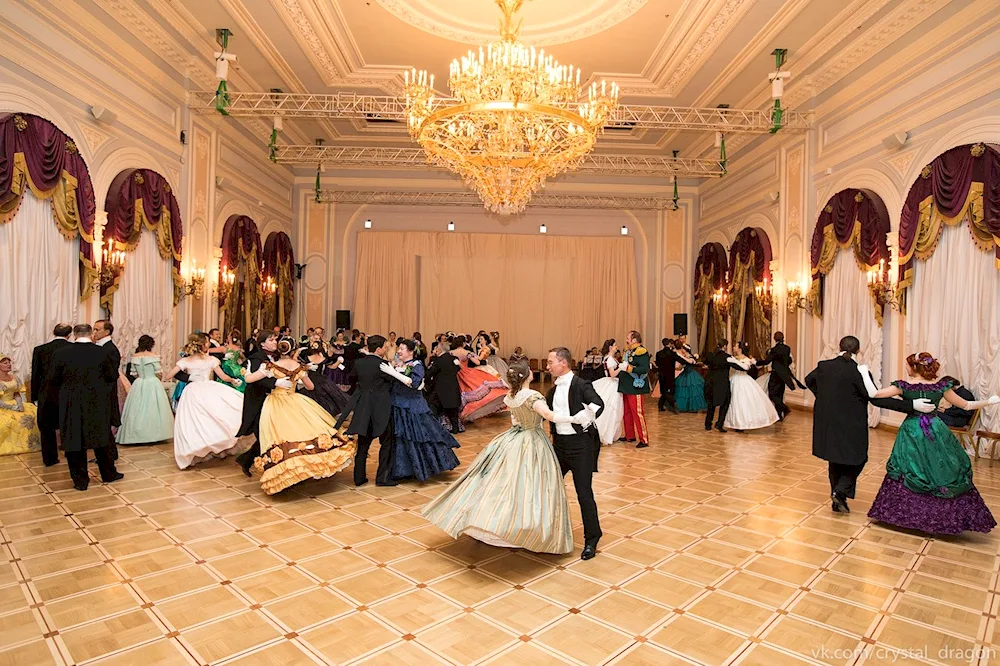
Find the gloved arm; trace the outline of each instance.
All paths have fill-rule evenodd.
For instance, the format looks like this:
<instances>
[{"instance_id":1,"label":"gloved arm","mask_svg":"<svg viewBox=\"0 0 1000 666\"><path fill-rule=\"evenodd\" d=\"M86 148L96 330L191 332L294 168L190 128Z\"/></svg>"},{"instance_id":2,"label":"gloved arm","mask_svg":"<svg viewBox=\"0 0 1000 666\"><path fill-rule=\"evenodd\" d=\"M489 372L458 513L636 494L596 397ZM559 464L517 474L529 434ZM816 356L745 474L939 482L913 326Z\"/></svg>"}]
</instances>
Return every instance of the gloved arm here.
<instances>
[{"instance_id":1,"label":"gloved arm","mask_svg":"<svg viewBox=\"0 0 1000 666\"><path fill-rule=\"evenodd\" d=\"M411 386L412 382L411 378L399 372L387 363L382 363L380 366L380 370L384 373L393 377L402 383L407 386Z\"/></svg>"},{"instance_id":2,"label":"gloved arm","mask_svg":"<svg viewBox=\"0 0 1000 666\"><path fill-rule=\"evenodd\" d=\"M294 388L293 383L287 378L283 377L275 380L275 388L283 388L290 389Z\"/></svg>"},{"instance_id":3,"label":"gloved arm","mask_svg":"<svg viewBox=\"0 0 1000 666\"><path fill-rule=\"evenodd\" d=\"M952 404L967 410L974 410L1000 403L1000 397L993 395L989 398L984 400L967 401L950 389L945 394L945 398Z\"/></svg>"}]
</instances>

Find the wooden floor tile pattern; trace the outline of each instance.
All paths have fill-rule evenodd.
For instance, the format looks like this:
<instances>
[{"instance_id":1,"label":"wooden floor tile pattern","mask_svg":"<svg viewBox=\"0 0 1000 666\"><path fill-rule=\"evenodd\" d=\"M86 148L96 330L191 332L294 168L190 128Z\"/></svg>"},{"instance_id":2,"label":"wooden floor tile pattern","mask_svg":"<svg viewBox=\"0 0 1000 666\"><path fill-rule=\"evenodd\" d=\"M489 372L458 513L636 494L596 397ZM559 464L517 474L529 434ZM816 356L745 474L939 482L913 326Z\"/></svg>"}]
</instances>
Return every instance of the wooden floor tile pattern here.
<instances>
[{"instance_id":1,"label":"wooden floor tile pattern","mask_svg":"<svg viewBox=\"0 0 1000 666\"><path fill-rule=\"evenodd\" d=\"M85 494L73 489L64 468L44 468L38 456L0 457L0 664L474 664L766 664L997 663L1000 533L935 539L873 525L864 516L880 483L893 436L887 431L872 432L871 458L849 516L830 513L825 465L810 456L811 416L796 412L783 424L749 434L704 432L700 416L659 414L647 403L652 446L641 451L622 443L603 449L594 485L605 534L596 560L578 560L582 528L572 485L568 486L577 550L566 556L511 552L465 538L456 541L426 523L419 510L457 476L508 421L503 415L472 424L461 438L460 469L424 484L406 482L395 488L352 487L349 469L332 479L308 482L269 498L230 461L216 461L178 472L169 444L121 449L122 482L103 486L96 477ZM975 482L989 505L1000 510L1000 469L978 460Z\"/></svg>"}]
</instances>

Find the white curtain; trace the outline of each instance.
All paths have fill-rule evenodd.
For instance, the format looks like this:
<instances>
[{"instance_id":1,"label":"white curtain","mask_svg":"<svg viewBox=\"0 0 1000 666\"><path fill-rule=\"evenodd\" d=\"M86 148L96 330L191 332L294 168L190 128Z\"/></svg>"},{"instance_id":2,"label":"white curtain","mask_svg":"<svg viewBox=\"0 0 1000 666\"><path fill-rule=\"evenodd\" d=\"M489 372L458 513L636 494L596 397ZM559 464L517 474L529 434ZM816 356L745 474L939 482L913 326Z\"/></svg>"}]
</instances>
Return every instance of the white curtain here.
<instances>
[{"instance_id":1,"label":"white curtain","mask_svg":"<svg viewBox=\"0 0 1000 666\"><path fill-rule=\"evenodd\" d=\"M173 327L173 286L171 261L160 257L155 232L144 228L135 251L127 255L126 264L119 289L114 296L112 320L115 327L114 337L124 359L128 359L134 353L139 337L144 334L152 336L156 343L154 351L159 354L165 367L169 367L175 359Z\"/></svg>"},{"instance_id":2,"label":"white curtain","mask_svg":"<svg viewBox=\"0 0 1000 666\"><path fill-rule=\"evenodd\" d=\"M24 193L19 210L12 221L0 226L0 352L12 356L14 371L23 382L29 374L33 348L51 339L54 325L60 322L77 323L79 307L79 240L68 240L58 231L49 200L38 200L30 190Z\"/></svg>"},{"instance_id":3,"label":"white curtain","mask_svg":"<svg viewBox=\"0 0 1000 666\"><path fill-rule=\"evenodd\" d=\"M822 347L821 358L828 359L840 354L839 343L844 336L853 335L860 340L862 362L868 365L875 382L881 386L883 340L882 329L877 323L865 272L861 271L855 259L853 248L840 250L832 267L825 279L821 336ZM875 428L880 422L880 410L869 405L869 427Z\"/></svg>"},{"instance_id":4,"label":"white curtain","mask_svg":"<svg viewBox=\"0 0 1000 666\"><path fill-rule=\"evenodd\" d=\"M925 350L940 360L942 375L951 375L962 383L980 400L1000 391L1000 271L995 266L994 253L981 251L970 238L967 223L963 222L956 226L945 226L937 249L927 261L916 261L914 283L908 294L908 314L906 318L907 355ZM981 411L983 428L995 432L1000 431L1000 409L992 408Z\"/></svg>"}]
</instances>

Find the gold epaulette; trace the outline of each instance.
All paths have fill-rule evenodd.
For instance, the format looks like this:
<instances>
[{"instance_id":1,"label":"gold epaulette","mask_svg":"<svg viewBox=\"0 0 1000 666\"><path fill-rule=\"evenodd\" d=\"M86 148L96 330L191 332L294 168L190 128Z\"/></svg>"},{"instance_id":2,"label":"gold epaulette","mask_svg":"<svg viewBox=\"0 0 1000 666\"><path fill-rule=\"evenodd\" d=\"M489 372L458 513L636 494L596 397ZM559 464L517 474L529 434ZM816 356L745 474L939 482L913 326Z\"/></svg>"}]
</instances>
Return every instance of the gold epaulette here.
<instances>
[{"instance_id":1,"label":"gold epaulette","mask_svg":"<svg viewBox=\"0 0 1000 666\"><path fill-rule=\"evenodd\" d=\"M634 355L641 355L648 354L648 352L644 347L640 346L633 351Z\"/></svg>"}]
</instances>

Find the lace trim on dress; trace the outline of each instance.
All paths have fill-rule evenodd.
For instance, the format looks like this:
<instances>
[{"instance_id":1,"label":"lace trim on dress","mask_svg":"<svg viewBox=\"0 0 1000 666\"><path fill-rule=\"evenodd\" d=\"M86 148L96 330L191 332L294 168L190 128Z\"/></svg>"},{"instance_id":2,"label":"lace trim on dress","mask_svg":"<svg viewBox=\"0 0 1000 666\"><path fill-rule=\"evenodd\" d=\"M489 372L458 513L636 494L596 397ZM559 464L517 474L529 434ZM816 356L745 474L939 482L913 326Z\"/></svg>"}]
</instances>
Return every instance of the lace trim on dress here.
<instances>
[{"instance_id":1,"label":"lace trim on dress","mask_svg":"<svg viewBox=\"0 0 1000 666\"><path fill-rule=\"evenodd\" d=\"M510 408L515 408L521 406L532 394L537 395L540 400L543 396L534 389L526 388L522 388L513 396L507 395L504 399L504 403Z\"/></svg>"}]
</instances>

